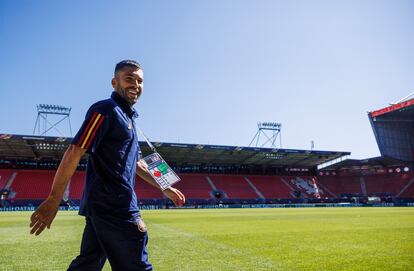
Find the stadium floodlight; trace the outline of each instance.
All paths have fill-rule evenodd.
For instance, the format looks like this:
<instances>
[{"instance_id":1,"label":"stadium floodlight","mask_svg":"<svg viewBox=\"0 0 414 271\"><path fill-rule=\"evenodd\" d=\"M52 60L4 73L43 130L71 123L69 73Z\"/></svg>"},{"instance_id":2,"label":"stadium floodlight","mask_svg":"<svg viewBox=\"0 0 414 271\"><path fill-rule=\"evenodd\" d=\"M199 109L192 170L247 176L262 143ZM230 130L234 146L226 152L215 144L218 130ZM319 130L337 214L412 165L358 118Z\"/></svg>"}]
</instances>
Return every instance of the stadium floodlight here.
<instances>
[{"instance_id":1,"label":"stadium floodlight","mask_svg":"<svg viewBox=\"0 0 414 271\"><path fill-rule=\"evenodd\" d=\"M67 107L55 105L43 104L38 104L37 107L38 113L50 114L65 115L69 115L71 111L71 107Z\"/></svg>"},{"instance_id":2,"label":"stadium floodlight","mask_svg":"<svg viewBox=\"0 0 414 271\"><path fill-rule=\"evenodd\" d=\"M71 107L61 106L62 105L41 104L37 104L37 116L33 132L33 136L38 130L38 135L45 135L49 131L53 129L59 132L63 136L65 135L57 129L57 125L66 119L68 120L70 133L72 136L72 131L71 127L70 118ZM58 115L62 116L56 122L52 123L48 120L48 116L55 116Z\"/></svg>"},{"instance_id":3,"label":"stadium floodlight","mask_svg":"<svg viewBox=\"0 0 414 271\"><path fill-rule=\"evenodd\" d=\"M282 124L281 123L273 122L259 122L258 124L257 122L258 130L257 132L251 141L249 145L249 148L256 139L256 147L263 147L267 144L269 144L269 147L274 148L278 148L275 143L278 136L279 134L280 144L279 148L283 147L282 146L281 131ZM264 143L260 143L260 135L262 135L266 138Z\"/></svg>"},{"instance_id":4,"label":"stadium floodlight","mask_svg":"<svg viewBox=\"0 0 414 271\"><path fill-rule=\"evenodd\" d=\"M280 130L282 125L281 123L271 122L264 122L262 123L258 123L258 128L261 129L265 129L269 130L278 129Z\"/></svg>"}]
</instances>

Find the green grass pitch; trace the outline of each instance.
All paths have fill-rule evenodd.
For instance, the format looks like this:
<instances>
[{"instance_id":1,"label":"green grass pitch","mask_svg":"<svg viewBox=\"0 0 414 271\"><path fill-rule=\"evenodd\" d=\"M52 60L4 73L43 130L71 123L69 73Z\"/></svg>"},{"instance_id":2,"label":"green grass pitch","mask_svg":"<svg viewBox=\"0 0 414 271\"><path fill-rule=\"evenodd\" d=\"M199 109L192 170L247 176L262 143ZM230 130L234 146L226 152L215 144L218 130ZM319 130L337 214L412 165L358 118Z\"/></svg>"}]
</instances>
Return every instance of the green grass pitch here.
<instances>
[{"instance_id":1,"label":"green grass pitch","mask_svg":"<svg viewBox=\"0 0 414 271\"><path fill-rule=\"evenodd\" d=\"M414 270L414 208L307 208L285 209L215 209L193 210L162 210L142 211L150 236L149 247L150 259L156 271L185 270L357 270ZM60 212L51 228L37 237L29 235L29 212L0 212L0 270L65 270L70 262L78 254L84 220L74 212ZM110 270L110 265L106 263L104 270Z\"/></svg>"}]
</instances>

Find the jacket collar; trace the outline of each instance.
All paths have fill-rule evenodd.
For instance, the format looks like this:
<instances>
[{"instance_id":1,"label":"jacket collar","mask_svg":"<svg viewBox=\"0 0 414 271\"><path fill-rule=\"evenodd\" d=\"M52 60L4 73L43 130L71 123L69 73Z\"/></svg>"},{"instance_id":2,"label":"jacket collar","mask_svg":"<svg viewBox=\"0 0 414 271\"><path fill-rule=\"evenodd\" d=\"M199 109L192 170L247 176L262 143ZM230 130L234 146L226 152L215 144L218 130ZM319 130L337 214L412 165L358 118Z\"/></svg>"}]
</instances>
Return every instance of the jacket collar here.
<instances>
[{"instance_id":1,"label":"jacket collar","mask_svg":"<svg viewBox=\"0 0 414 271\"><path fill-rule=\"evenodd\" d=\"M135 110L135 109L130 106L117 92L113 91L111 95L111 97L121 108L129 117L133 118L137 118L138 117L138 113Z\"/></svg>"}]
</instances>

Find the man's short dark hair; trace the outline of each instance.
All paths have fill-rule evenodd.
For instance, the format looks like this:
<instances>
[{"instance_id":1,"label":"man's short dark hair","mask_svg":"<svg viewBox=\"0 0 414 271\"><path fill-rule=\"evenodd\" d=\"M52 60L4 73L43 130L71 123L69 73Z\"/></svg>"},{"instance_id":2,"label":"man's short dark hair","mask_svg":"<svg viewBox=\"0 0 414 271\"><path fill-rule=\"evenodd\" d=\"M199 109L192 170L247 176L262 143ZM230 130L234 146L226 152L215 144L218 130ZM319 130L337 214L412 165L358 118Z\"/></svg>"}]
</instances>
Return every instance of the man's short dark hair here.
<instances>
[{"instance_id":1,"label":"man's short dark hair","mask_svg":"<svg viewBox=\"0 0 414 271\"><path fill-rule=\"evenodd\" d=\"M142 69L140 64L136 61L132 60L123 60L116 64L116 66L114 72L115 75L118 71L127 66L131 67L135 67L139 69Z\"/></svg>"}]
</instances>

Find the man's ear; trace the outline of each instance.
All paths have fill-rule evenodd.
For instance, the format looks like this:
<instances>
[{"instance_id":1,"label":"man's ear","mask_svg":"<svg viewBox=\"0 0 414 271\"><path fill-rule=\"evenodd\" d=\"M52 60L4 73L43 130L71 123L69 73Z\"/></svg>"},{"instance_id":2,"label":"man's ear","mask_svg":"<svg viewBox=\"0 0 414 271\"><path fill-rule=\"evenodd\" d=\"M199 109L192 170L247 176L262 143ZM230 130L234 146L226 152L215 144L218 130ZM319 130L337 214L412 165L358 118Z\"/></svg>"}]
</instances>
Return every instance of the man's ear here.
<instances>
[{"instance_id":1,"label":"man's ear","mask_svg":"<svg viewBox=\"0 0 414 271\"><path fill-rule=\"evenodd\" d=\"M117 83L115 78L112 78L111 83L113 88L115 89L116 87L116 83Z\"/></svg>"}]
</instances>

